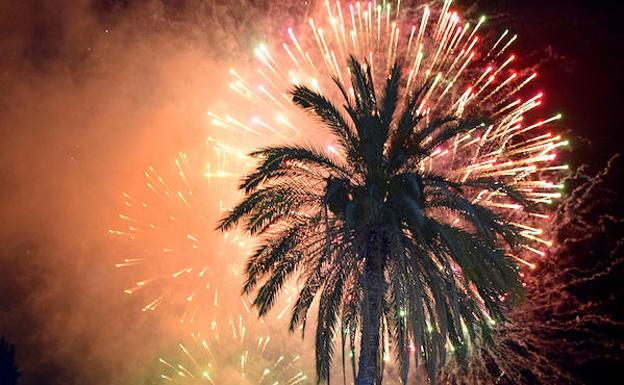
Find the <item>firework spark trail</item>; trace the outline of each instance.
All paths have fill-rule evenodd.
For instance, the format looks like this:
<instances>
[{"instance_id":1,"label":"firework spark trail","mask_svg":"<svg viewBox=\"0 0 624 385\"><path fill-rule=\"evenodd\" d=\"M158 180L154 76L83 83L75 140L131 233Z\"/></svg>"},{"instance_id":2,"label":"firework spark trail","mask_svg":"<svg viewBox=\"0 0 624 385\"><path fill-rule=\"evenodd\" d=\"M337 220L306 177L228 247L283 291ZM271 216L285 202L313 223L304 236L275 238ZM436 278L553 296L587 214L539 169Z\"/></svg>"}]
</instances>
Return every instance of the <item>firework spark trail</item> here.
<instances>
[{"instance_id":1,"label":"firework spark trail","mask_svg":"<svg viewBox=\"0 0 624 385\"><path fill-rule=\"evenodd\" d=\"M593 177L587 176L582 168L565 181L571 191L554 214L553 238L558 241L551 251L552 257L543 263L528 279L527 300L509 314L510 322L500 325L494 336L495 345L481 347L469 362L467 369L457 367L443 374L443 380L462 385L489 384L514 385L535 384L578 384L599 382L594 376L588 378L589 373L601 375L593 366L598 363L605 368L610 365L616 367L622 364L623 346L613 337L624 333L624 323L614 310L614 300L621 291L616 284L622 279L624 260L622 253L624 230L624 212L616 194L610 187L618 183L615 171L619 165L613 157L606 169Z\"/></svg>"},{"instance_id":2,"label":"firework spark trail","mask_svg":"<svg viewBox=\"0 0 624 385\"><path fill-rule=\"evenodd\" d=\"M216 319L212 321L206 333L192 332L185 341L176 345L177 354L173 354L174 359L160 358L161 374L161 384L191 385L210 384L214 385L226 383L288 385L307 384L308 377L301 368L301 356L290 352L279 352L272 347L270 335L266 334L254 338L253 331L249 330L242 315L233 319L229 318L220 322Z\"/></svg>"},{"instance_id":3,"label":"firework spark trail","mask_svg":"<svg viewBox=\"0 0 624 385\"><path fill-rule=\"evenodd\" d=\"M228 176L222 172L212 173L209 166L199 162L191 162L186 154L180 152L174 162L175 168L166 174L160 174L155 167L150 166L145 172L144 190L136 194L123 193L123 211L119 215L119 226L109 230L110 235L132 241L136 255L124 257L115 267L131 270L144 276L124 291L128 294L146 291L155 295L141 310L146 311L154 310L164 304L172 304L182 309L181 322L193 322L205 303L218 303L219 291L217 277L230 273L230 279L234 279L243 260L250 251L250 240L237 233L224 234L220 245L215 245L208 241L213 239L214 216L219 215L223 205L219 202L219 208L215 207L214 194L207 195L208 189L213 188L209 178ZM225 268L215 268L218 254L223 253L225 248L229 249L231 257Z\"/></svg>"},{"instance_id":4,"label":"firework spark trail","mask_svg":"<svg viewBox=\"0 0 624 385\"><path fill-rule=\"evenodd\" d=\"M207 384L222 383L233 376L245 384L305 384L307 377L302 370L300 356L292 353L293 348L278 348L277 342L271 343L271 329L264 320L257 321L251 310L251 298L240 297L232 282L242 283L241 268L253 245L248 237L235 232L216 235L222 242L215 242L214 223L223 210L223 203L215 204L215 195L206 193L219 188L214 179L232 177L221 170L224 164L233 160L223 158L223 153L236 154L231 148L226 148L209 138L206 143L214 153L214 172L208 163L194 161L186 153L180 152L172 163L173 167L160 172L151 165L145 173L144 191L136 194L123 193L124 211L119 216L119 227L108 230L112 236L126 240L143 252L142 257L126 258L115 266L140 274L151 274L124 291L128 294L146 292L156 296L143 307L142 311L151 311L161 307L180 312L180 322L192 325L192 330L202 330L206 333L193 332L188 343L177 345L180 355L177 364L161 357L162 384ZM280 320L291 304L296 287L287 284L284 291L288 294L276 319ZM248 159L241 155L238 160L244 163ZM239 372L235 377L232 372L235 368ZM255 322L245 322L246 317Z\"/></svg>"},{"instance_id":5,"label":"firework spark trail","mask_svg":"<svg viewBox=\"0 0 624 385\"><path fill-rule=\"evenodd\" d=\"M380 82L388 76L393 63L397 60L407 81L402 86L402 93L414 92L428 82L432 82L418 110L430 121L444 117L491 116L492 120L486 125L476 126L466 134L448 143L436 143L431 156L419 165L421 170L445 175L453 179L465 181L469 178L495 178L512 186L524 194L533 205L530 210L512 201L502 192L487 192L474 187L473 200L493 209L516 227L527 242L522 251L511 254L521 267L531 269L547 256L545 250L553 244L546 231L550 216L550 205L562 196L562 178L567 174L568 166L558 162L557 152L569 143L550 126L556 125L563 115L553 114L541 119L537 110L543 103L544 92L530 92L538 73L513 69L518 57L509 51L518 37L505 30L489 46L480 35L485 18L481 16L476 23L464 21L448 0L440 8L424 5L414 13L402 12L398 2L346 2L326 0L324 4L324 16L309 19L299 28L287 27L286 39L275 44L261 43L253 50L259 66L252 70L229 70L233 78L229 88L249 106L250 115L208 111L212 125L223 132L230 131L246 136L249 147L233 146L239 154L248 152L256 146L293 137L309 139L309 120L289 102L289 91L294 85L306 84L323 91L330 100L338 97L331 79L344 80L349 78L348 57L352 55L366 62L375 79ZM327 137L324 144L330 156L341 157L338 147ZM352 87L346 91L351 98L355 97ZM221 171L237 174L246 170Z\"/></svg>"},{"instance_id":6,"label":"firework spark trail","mask_svg":"<svg viewBox=\"0 0 624 385\"><path fill-rule=\"evenodd\" d=\"M243 168L249 158L209 137L205 143L209 150L214 153L213 162L199 162L181 151L172 163L175 167L167 169L161 174L153 165L146 169L143 190L136 194L123 193L123 211L119 215L119 226L108 230L112 236L130 241L135 256L126 257L114 266L133 272L132 278L140 275L141 279L125 290L125 294L146 293L153 295L142 308L143 311L152 311L165 304L180 310L180 322L195 323L202 314L212 316L205 309L218 306L219 302L240 303L242 312L251 313L251 299L247 296L239 298L237 289L232 290L232 282L242 283L242 270L246 257L251 254L254 244L247 235L234 231L222 234L213 231L215 220L225 211L223 200L227 195L226 190L219 191L223 185L215 181L221 178L230 178L238 176L225 171L225 167L240 163ZM285 297L278 305L281 309L275 316L281 321L294 300L297 289L294 283L287 283L284 288Z\"/></svg>"}]
</instances>

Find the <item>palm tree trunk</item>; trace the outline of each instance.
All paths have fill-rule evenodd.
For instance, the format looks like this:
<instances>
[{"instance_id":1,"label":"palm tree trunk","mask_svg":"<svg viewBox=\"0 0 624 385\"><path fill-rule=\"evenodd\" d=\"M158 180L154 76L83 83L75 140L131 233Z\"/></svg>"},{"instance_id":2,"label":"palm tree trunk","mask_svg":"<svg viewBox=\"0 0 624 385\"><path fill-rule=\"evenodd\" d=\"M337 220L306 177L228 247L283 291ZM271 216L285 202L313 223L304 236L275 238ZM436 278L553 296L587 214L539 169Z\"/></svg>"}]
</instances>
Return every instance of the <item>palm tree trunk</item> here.
<instances>
[{"instance_id":1,"label":"palm tree trunk","mask_svg":"<svg viewBox=\"0 0 624 385\"><path fill-rule=\"evenodd\" d=\"M379 371L380 365L380 330L381 316L383 275L382 258L367 258L365 269L365 284L364 288L367 298L366 305L363 310L368 318L368 330L362 332L359 361L358 366L358 375L356 379L356 385L374 385L380 383L380 375Z\"/></svg>"}]
</instances>

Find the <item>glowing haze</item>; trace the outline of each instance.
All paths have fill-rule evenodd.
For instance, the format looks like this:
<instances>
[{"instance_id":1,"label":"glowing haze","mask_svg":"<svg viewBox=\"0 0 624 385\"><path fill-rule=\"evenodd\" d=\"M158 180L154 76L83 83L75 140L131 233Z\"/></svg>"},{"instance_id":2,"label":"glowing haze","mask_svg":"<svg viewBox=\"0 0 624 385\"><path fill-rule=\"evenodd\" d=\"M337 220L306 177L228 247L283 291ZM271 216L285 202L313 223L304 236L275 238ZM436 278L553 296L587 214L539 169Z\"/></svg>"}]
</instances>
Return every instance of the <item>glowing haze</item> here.
<instances>
[{"instance_id":1,"label":"glowing haze","mask_svg":"<svg viewBox=\"0 0 624 385\"><path fill-rule=\"evenodd\" d=\"M560 197L561 179L568 166L558 163L557 150L567 142L556 133L560 115L541 105L545 94L536 85L539 74L517 67L513 44L517 37L510 31L488 31L486 17L465 18L449 1L436 5L408 2L330 2L318 2L318 9L302 5L265 2L253 9L247 3L209 6L206 19L161 29L168 10L155 2L103 28L96 22L97 13L85 5L63 7L60 17L67 22L58 49L68 51L73 62L54 62L44 70L27 67L19 70L34 83L25 85L2 75L18 97L8 125L26 129L3 144L2 160L20 159L25 150L37 156L17 164L10 203L2 205L2 218L18 218L9 248L36 255L36 264L26 271L5 270L26 277L34 269L42 282L23 281L24 287L39 286L2 324L15 326L32 308L51 312L46 337L9 336L28 346L46 346L46 352L25 366L25 383L35 383L34 377L56 372L58 354L71 365L75 383L211 383L244 378L251 383L288 384L312 382L309 341L301 347L297 336L288 336L282 320L298 284L294 282L286 289L282 304L264 321L256 320L248 298L239 297L241 265L254 243L243 234L213 232L216 221L237 199L236 180L252 166L246 154L255 148L280 142L302 142L323 148L331 157L342 156L319 125L292 105L287 92L294 84L308 84L332 98L338 96L331 78L348 79L347 58L351 54L366 62L377 80L383 79L396 59L402 65L404 93L416 90L428 81L434 82L419 111L431 120L450 114L458 116L485 115L494 117L488 125L478 126L462 137L442 145L420 167L456 178L487 176L506 181L525 193L535 205L530 211L509 202L503 194L474 192L474 199L494 208L521 229L528 242L523 252L513 254L522 269L531 271L551 244L547 232L551 203ZM19 196L34 192L36 201L22 202ZM26 232L39 234L40 244L23 236ZM96 362L104 369L100 372L85 370ZM69 341L81 341L82 349L69 348ZM15 47L27 47L29 42L14 40ZM54 125L42 136L39 126ZM12 66L21 67L21 59L13 58ZM63 283L53 278L60 274L67 278ZM190 20L191 9L179 20ZM51 167L63 177L50 176ZM84 30L99 32L85 37Z\"/></svg>"}]
</instances>

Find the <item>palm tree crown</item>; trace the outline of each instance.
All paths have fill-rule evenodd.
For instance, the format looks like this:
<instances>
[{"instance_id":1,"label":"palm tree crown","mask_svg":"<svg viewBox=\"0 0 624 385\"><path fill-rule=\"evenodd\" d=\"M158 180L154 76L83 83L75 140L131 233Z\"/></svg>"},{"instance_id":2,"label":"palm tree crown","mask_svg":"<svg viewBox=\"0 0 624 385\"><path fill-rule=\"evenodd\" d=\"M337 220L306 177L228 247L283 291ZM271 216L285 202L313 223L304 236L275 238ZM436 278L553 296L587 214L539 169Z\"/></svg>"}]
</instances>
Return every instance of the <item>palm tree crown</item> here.
<instances>
[{"instance_id":1,"label":"palm tree crown","mask_svg":"<svg viewBox=\"0 0 624 385\"><path fill-rule=\"evenodd\" d=\"M351 366L357 384L381 383L383 339L388 338L397 361L403 383L407 382L411 356L417 365L424 365L431 380L451 349L456 357L464 357L471 342L487 337L492 321L503 319L507 294L520 294L517 267L505 256L504 247L515 247L517 236L513 229L494 212L471 199L476 191L489 190L525 203L523 197L504 183L484 178L452 178L423 171L422 164L440 145L483 124L483 119L459 119L449 115L430 121L421 112L422 103L431 83L427 83L418 90L400 95L403 90L399 67L395 63L379 96L375 88L370 68L351 57L350 66L352 92L335 79L344 100L344 113L323 95L305 86L296 86L292 92L293 103L315 114L335 137L343 156L330 156L315 148L294 145L263 148L251 154L259 160L259 165L240 184L246 196L218 225L222 231L241 223L250 234L260 237L262 243L247 262L244 293L256 292L254 303L262 317L270 310L286 280L293 276L300 277L301 288L292 310L289 329L304 328L314 298L319 298L316 334L316 369L319 383L328 381L336 339L341 343L344 374L346 348L352 353ZM359 345L359 362L356 367L356 349Z\"/></svg>"}]
</instances>

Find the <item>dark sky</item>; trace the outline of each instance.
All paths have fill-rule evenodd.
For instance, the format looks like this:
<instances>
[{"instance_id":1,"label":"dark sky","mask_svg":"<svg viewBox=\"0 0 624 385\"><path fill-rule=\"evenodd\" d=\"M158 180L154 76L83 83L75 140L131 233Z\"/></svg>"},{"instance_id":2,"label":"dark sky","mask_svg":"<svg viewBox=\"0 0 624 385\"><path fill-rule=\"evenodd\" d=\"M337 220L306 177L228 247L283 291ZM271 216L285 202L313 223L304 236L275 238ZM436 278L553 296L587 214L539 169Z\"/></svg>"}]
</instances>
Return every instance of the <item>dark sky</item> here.
<instances>
[{"instance_id":1,"label":"dark sky","mask_svg":"<svg viewBox=\"0 0 624 385\"><path fill-rule=\"evenodd\" d=\"M533 63L544 59L540 72L540 82L546 93L546 103L549 107L558 108L565 115L564 126L573 131L572 137L581 137L588 142L578 140L573 144L574 154L572 162L577 164L582 163L602 164L614 154L622 150L622 123L619 117L624 89L624 74L622 67L624 56L624 31L620 18L624 9L623 3L618 1L592 1L479 0L459 2L467 6L482 10L486 15L496 15L490 22L496 25L505 26L519 35L516 51L520 52Z\"/></svg>"},{"instance_id":2,"label":"dark sky","mask_svg":"<svg viewBox=\"0 0 624 385\"><path fill-rule=\"evenodd\" d=\"M0 98L0 273L0 333L16 344L19 364L25 369L24 384L115 384L129 372L155 357L144 354L123 365L113 358L126 350L128 341L110 342L121 335L134 334L144 339L157 336L158 330L146 331L140 321L133 325L133 313L119 313L122 325L97 325L102 334L93 340L92 324L128 307L122 300L91 307L102 294L119 285L107 269L110 262L95 264L83 257L103 252L100 243L87 242L101 230L92 223L105 224L109 209L85 210L85 204L94 200L112 205L122 180L137 169L127 164L140 158L134 144L142 148L141 157L161 155L167 146L180 146L191 139L176 135L191 119L170 126L160 123L168 118L202 113L203 104L178 106L174 98L190 87L210 99L213 89L200 89L211 82L184 73L161 80L158 75L178 68L179 63L196 59L197 53L180 41L169 39L169 34L198 1L172 0L155 1L135 0L58 1L34 0L0 4L0 89L8 85ZM458 6L476 15L488 14L488 28L500 30L507 28L520 36L514 48L528 64L540 63L539 81L546 93L545 103L550 111L564 113L563 127L569 131L573 151L567 156L572 165L588 164L591 171L601 170L612 155L622 151L624 102L624 45L623 8L621 1L460 0ZM250 15L267 15L266 1L254 0L248 10L245 1L239 0L223 7L223 18L239 22L238 31L259 32ZM91 45L109 28L114 34L115 48L100 43L98 52L91 51ZM146 44L128 20L141 20L154 35ZM63 285L55 285L58 263L68 275ZM159 146L152 144L148 129L160 128ZM71 294L65 308L45 307ZM76 92L68 108L63 87ZM80 311L85 317L66 325L72 313ZM104 361L95 353L100 345L107 353ZM85 279L96 279L95 289L83 283ZM70 264L67 257L54 257L60 251L74 258ZM97 369L89 376L89 369L76 367L87 364ZM121 101L132 100L133 108L128 110ZM100 182L96 175L105 175L111 183ZM37 96L50 97L50 104L38 100ZM83 277L85 270L94 275L108 278ZM88 130L92 121L100 122L94 130ZM49 199L48 191L63 191ZM111 57L97 57L100 52L111 53ZM164 21L150 15L164 13ZM72 333L53 332L67 327ZM115 74L109 82L103 74ZM201 31L191 36L202 39ZM180 50L187 56L174 56ZM623 176L621 167L614 171ZM153 63L166 62L162 67Z\"/></svg>"}]
</instances>

